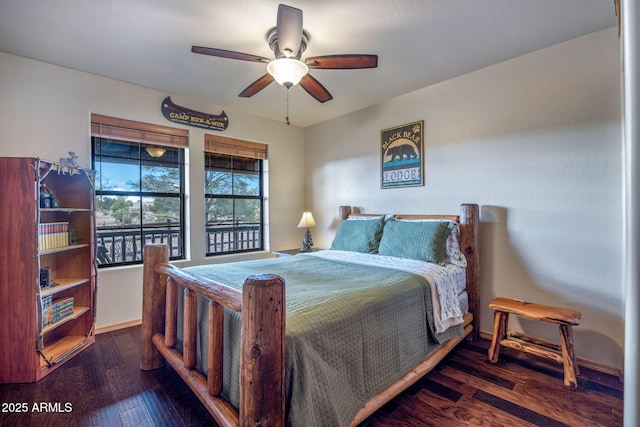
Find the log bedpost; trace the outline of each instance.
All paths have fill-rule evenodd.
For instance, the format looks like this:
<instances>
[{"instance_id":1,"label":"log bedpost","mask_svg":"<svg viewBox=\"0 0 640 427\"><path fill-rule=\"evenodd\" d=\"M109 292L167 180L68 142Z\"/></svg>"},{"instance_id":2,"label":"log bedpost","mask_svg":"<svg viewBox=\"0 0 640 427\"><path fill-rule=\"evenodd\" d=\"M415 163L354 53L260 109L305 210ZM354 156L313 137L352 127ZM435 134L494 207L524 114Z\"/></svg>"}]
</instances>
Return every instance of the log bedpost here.
<instances>
[{"instance_id":1,"label":"log bedpost","mask_svg":"<svg viewBox=\"0 0 640 427\"><path fill-rule=\"evenodd\" d=\"M285 292L284 279L277 275L265 275L250 276L244 281L243 292L242 323L241 332L240 391L240 426L246 427L269 426L277 427L285 425Z\"/></svg>"},{"instance_id":2,"label":"log bedpost","mask_svg":"<svg viewBox=\"0 0 640 427\"><path fill-rule=\"evenodd\" d=\"M184 297L183 318L183 362L186 369L191 370L195 369L197 362L197 330L198 326L197 303L197 293L186 287L183 292Z\"/></svg>"},{"instance_id":3,"label":"log bedpost","mask_svg":"<svg viewBox=\"0 0 640 427\"><path fill-rule=\"evenodd\" d=\"M141 355L141 370L148 370L158 369L164 365L164 359L153 343L152 340L154 334L159 333L163 333L165 321L166 287L166 278L161 274L155 272L155 265L163 263L168 263L169 259L167 246L163 244L147 244L144 249L143 292L143 309L141 335L142 340Z\"/></svg>"},{"instance_id":4,"label":"log bedpost","mask_svg":"<svg viewBox=\"0 0 640 427\"><path fill-rule=\"evenodd\" d=\"M351 206L340 206L339 209L339 219L342 220L347 219L351 213L353 211L352 210Z\"/></svg>"},{"instance_id":5,"label":"log bedpost","mask_svg":"<svg viewBox=\"0 0 640 427\"><path fill-rule=\"evenodd\" d=\"M479 248L478 244L479 238L479 227L480 223L479 214L479 206L476 204L461 204L460 219L461 239L460 243L461 249L467 259L466 288L468 296L469 306L469 310L473 315L473 330L469 336L473 341L478 340L480 328L480 269Z\"/></svg>"}]
</instances>

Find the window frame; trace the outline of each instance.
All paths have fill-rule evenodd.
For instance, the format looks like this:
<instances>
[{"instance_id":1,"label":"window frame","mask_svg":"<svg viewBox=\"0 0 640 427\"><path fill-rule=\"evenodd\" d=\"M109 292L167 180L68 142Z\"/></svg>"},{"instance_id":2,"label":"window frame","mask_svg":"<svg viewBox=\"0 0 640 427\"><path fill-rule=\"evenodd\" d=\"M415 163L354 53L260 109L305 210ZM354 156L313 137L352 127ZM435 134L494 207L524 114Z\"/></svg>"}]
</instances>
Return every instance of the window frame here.
<instances>
[{"instance_id":1,"label":"window frame","mask_svg":"<svg viewBox=\"0 0 640 427\"><path fill-rule=\"evenodd\" d=\"M103 268L143 264L142 252L148 238L153 243L171 243L174 230L178 232L177 243L170 246L170 260L185 260L187 255L186 198L186 160L188 144L188 131L92 114L91 121L91 152L92 166L95 170L97 162L104 159L119 159L118 163L133 164L137 169L137 177L141 185L137 190L107 190L95 188L95 204L97 208L99 197L108 196L134 197L140 200L140 207L135 216L140 220L138 224L124 225L116 229L134 233L132 239L127 243L124 232L120 243L122 260L115 262L111 253L111 259L104 257L106 250L101 248L100 232L96 223L96 255L98 267ZM177 226L154 224L145 224L144 217L145 210L143 201L148 198L178 199L180 217ZM178 168L179 192L155 191L143 191L142 186L145 166L164 165ZM137 146L138 153L137 158L109 155L98 151L98 144L102 141L132 146ZM176 153L177 158L175 160L143 154L147 147L160 148ZM126 260L129 247L135 259ZM166 230L166 232L154 234L148 232L155 230ZM101 178L101 172L95 178ZM136 259L139 253L141 259Z\"/></svg>"},{"instance_id":2,"label":"window frame","mask_svg":"<svg viewBox=\"0 0 640 427\"><path fill-rule=\"evenodd\" d=\"M235 155L219 152L204 151L204 190L205 212L204 216L205 222L205 256L218 256L263 251L265 247L265 191L264 184L265 180L264 171L264 163L265 159L252 156ZM216 243L211 244L208 230L212 227L208 222L207 199L224 199L233 201L233 223L227 227L232 229L231 233L235 236L233 240L233 249L217 251L215 251ZM238 243L243 241L237 237L242 227L237 221L235 211L235 200L253 200L259 202L259 220L257 224L259 228L258 237L259 243L256 247L244 248L238 247ZM236 174L248 173L248 169L235 168L235 159L249 159L258 162L258 170L252 173L258 177L258 185L259 195L236 194L234 179ZM227 193L208 193L206 184L207 174L212 170L217 170L231 173L232 180L231 185L231 194ZM208 162L207 156L227 157L230 161L230 167L220 167L216 168L207 166ZM209 251L213 245L214 251ZM224 246L224 241L219 245Z\"/></svg>"}]
</instances>

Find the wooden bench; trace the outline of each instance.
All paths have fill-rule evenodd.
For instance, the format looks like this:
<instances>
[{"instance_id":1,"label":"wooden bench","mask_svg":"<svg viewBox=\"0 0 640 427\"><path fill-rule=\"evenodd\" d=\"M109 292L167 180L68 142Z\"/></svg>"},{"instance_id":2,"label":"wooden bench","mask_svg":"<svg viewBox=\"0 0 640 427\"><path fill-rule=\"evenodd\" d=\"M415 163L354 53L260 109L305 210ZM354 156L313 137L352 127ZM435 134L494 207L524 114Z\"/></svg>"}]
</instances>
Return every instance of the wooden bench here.
<instances>
[{"instance_id":1,"label":"wooden bench","mask_svg":"<svg viewBox=\"0 0 640 427\"><path fill-rule=\"evenodd\" d=\"M498 297L489 304L489 308L495 311L494 318L493 339L488 351L489 362L497 363L501 346L513 349L549 359L564 365L564 385L574 391L577 387L576 375L579 375L579 368L575 361L572 326L580 324L581 313L574 310L532 303L506 298ZM519 332L508 330L508 324L509 314L512 314L559 325L560 333L560 345Z\"/></svg>"}]
</instances>

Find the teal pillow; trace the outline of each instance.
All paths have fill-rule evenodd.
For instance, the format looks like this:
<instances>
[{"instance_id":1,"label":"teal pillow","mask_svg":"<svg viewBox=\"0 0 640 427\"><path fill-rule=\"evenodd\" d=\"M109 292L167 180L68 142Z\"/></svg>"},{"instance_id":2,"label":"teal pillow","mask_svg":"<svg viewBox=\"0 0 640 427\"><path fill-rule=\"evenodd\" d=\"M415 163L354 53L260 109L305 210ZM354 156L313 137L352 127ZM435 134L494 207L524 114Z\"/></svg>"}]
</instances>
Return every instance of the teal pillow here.
<instances>
[{"instance_id":1,"label":"teal pillow","mask_svg":"<svg viewBox=\"0 0 640 427\"><path fill-rule=\"evenodd\" d=\"M446 253L446 242L454 224L449 221L400 221L390 220L385 224L379 247L379 255L385 255L427 261L441 265L445 265Z\"/></svg>"},{"instance_id":2,"label":"teal pillow","mask_svg":"<svg viewBox=\"0 0 640 427\"><path fill-rule=\"evenodd\" d=\"M377 253L379 244L383 229L384 223L384 216L381 216L374 220L341 220L339 224L337 232L330 249L367 253Z\"/></svg>"}]
</instances>

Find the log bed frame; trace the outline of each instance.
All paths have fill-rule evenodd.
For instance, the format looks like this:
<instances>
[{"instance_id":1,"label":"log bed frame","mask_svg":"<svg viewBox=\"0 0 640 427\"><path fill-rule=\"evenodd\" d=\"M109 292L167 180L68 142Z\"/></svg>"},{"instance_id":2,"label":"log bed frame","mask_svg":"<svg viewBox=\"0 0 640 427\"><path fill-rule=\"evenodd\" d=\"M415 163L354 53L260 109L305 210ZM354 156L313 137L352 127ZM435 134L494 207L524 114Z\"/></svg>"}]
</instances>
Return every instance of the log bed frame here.
<instances>
[{"instance_id":1,"label":"log bed frame","mask_svg":"<svg viewBox=\"0 0 640 427\"><path fill-rule=\"evenodd\" d=\"M279 427L285 425L285 282L280 276L267 274L250 276L245 280L242 292L188 272L169 264L167 245L146 245L144 249L143 306L141 370L159 369L167 361L192 390L220 426L270 426ZM466 289L469 299L469 312L464 318L465 337L477 339L479 328L479 255L478 246L479 206L474 204L462 204L459 215L395 215L398 219L447 219L459 222L461 235L460 241L461 249L467 259ZM222 386L223 322L225 308L242 313L241 334L240 388L240 406L237 410L221 396ZM444 343L395 383L382 390L364 405L350 425L356 426L435 367L464 337L460 337ZM201 294L210 300L208 307L208 371L206 376L196 370L197 294ZM177 316L178 284L185 286L184 295L183 354L175 349L177 338ZM340 218L345 220L351 213L351 206L341 206Z\"/></svg>"}]
</instances>

